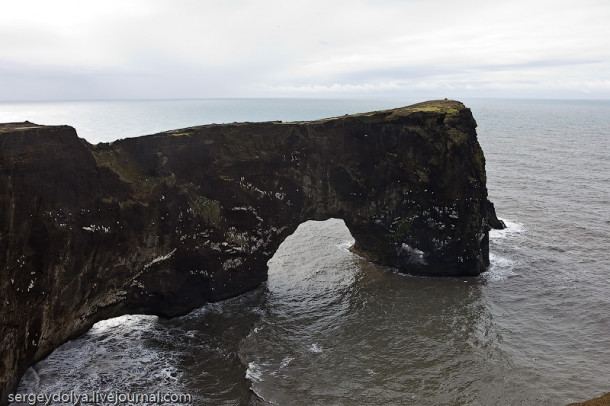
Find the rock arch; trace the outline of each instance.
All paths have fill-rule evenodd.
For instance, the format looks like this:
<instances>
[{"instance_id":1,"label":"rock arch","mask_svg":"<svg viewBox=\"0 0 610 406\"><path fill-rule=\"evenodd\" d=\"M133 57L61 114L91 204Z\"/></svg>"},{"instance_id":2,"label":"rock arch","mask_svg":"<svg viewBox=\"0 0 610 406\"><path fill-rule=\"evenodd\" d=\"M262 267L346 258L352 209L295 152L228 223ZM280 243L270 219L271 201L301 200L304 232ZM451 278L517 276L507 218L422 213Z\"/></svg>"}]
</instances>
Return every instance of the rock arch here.
<instances>
[{"instance_id":1,"label":"rock arch","mask_svg":"<svg viewBox=\"0 0 610 406\"><path fill-rule=\"evenodd\" d=\"M256 287L266 278L266 264L282 241L306 220L343 219L356 241L353 250L375 262L407 272L434 275L477 275L488 267L488 227L501 227L487 198L484 156L476 137L476 123L470 111L457 101L428 102L398 109L305 122L244 123L195 127L93 146L78 138L73 128L65 126L48 127L26 123L0 126L0 248L2 337L0 341L2 368L2 401L28 366L68 339L83 332L100 319L131 312L175 316L210 301L231 297Z\"/></svg>"}]
</instances>

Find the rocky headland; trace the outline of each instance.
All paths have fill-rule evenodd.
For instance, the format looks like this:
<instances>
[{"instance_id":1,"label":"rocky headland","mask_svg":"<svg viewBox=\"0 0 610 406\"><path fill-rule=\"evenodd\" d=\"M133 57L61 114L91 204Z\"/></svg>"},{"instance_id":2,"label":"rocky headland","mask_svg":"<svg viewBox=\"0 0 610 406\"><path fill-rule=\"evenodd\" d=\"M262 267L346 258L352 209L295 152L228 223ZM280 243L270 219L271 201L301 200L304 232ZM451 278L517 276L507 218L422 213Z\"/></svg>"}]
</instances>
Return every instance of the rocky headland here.
<instances>
[{"instance_id":1,"label":"rocky headland","mask_svg":"<svg viewBox=\"0 0 610 406\"><path fill-rule=\"evenodd\" d=\"M390 110L304 122L274 122L207 125L96 145L87 144L70 126L43 126L27 123L0 124L0 404L4 404L26 369L66 341L83 333L99 320L128 313L145 313L169 317L183 314L207 302L225 299L255 288L266 279L267 263L283 240L305 221L342 218L356 241L352 250L374 262L406 272L438 276L477 276L489 266L488 230L503 227L487 197L485 159L476 135L476 123L469 109L457 101L441 100Z\"/></svg>"}]
</instances>

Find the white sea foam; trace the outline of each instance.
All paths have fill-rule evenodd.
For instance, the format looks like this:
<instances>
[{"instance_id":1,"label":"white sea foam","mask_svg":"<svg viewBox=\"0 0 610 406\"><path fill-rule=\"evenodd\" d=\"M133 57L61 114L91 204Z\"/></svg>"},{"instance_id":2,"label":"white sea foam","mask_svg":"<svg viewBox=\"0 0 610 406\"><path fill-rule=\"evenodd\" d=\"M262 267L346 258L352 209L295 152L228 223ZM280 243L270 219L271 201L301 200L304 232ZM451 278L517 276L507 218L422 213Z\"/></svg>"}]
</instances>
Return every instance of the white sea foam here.
<instances>
[{"instance_id":1,"label":"white sea foam","mask_svg":"<svg viewBox=\"0 0 610 406\"><path fill-rule=\"evenodd\" d=\"M338 244L336 246L339 250L344 251L349 251L349 248L354 244L354 240L346 240L342 241Z\"/></svg>"},{"instance_id":2,"label":"white sea foam","mask_svg":"<svg viewBox=\"0 0 610 406\"><path fill-rule=\"evenodd\" d=\"M280 369L284 368L290 364L290 362L294 360L294 357L286 356L282 361L280 365Z\"/></svg>"},{"instance_id":3,"label":"white sea foam","mask_svg":"<svg viewBox=\"0 0 610 406\"><path fill-rule=\"evenodd\" d=\"M261 367L254 362L250 362L247 369L246 374L246 378L254 383L257 383L262 381L262 371Z\"/></svg>"},{"instance_id":4,"label":"white sea foam","mask_svg":"<svg viewBox=\"0 0 610 406\"><path fill-rule=\"evenodd\" d=\"M94 324L90 330L90 334L96 334L103 333L109 330L114 330L118 328L123 328L130 329L148 327L152 328L151 324L155 322L158 318L157 316L147 315L124 315L122 316L100 321Z\"/></svg>"},{"instance_id":5,"label":"white sea foam","mask_svg":"<svg viewBox=\"0 0 610 406\"><path fill-rule=\"evenodd\" d=\"M316 343L312 343L308 348L310 352L315 353L320 353L323 351L321 347Z\"/></svg>"},{"instance_id":6,"label":"white sea foam","mask_svg":"<svg viewBox=\"0 0 610 406\"><path fill-rule=\"evenodd\" d=\"M520 233L525 231L525 226L521 223L520 223L505 219L502 219L506 226L506 229L498 230L494 229L490 230L490 239L502 239L506 238L510 235Z\"/></svg>"},{"instance_id":7,"label":"white sea foam","mask_svg":"<svg viewBox=\"0 0 610 406\"><path fill-rule=\"evenodd\" d=\"M166 390L177 388L182 374L176 367L176 361L173 353L160 351L156 348L147 344L147 337L159 335L159 340L166 341L167 338L158 333L157 316L127 315L98 322L84 335L77 340L68 342L58 348L44 360L28 370L21 381L19 391L27 391L44 390L50 392L77 390L81 391L114 389L119 390L127 390L133 385L146 385L151 388ZM42 381L41 376L45 377L43 388Z\"/></svg>"},{"instance_id":8,"label":"white sea foam","mask_svg":"<svg viewBox=\"0 0 610 406\"><path fill-rule=\"evenodd\" d=\"M514 271L515 266L515 262L512 260L507 258L501 257L493 253L490 253L490 266L488 270L482 274L482 277L488 281L492 282L496 282L504 280L512 276L518 275Z\"/></svg>"}]
</instances>

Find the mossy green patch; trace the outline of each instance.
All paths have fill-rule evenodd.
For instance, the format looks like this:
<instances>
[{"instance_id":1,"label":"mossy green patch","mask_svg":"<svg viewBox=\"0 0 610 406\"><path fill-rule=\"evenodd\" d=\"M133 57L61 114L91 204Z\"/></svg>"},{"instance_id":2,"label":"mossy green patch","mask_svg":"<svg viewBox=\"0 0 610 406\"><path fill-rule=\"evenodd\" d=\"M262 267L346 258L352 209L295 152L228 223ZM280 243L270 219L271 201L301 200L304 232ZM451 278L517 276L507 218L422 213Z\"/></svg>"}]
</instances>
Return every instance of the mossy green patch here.
<instances>
[{"instance_id":1,"label":"mossy green patch","mask_svg":"<svg viewBox=\"0 0 610 406\"><path fill-rule=\"evenodd\" d=\"M419 182L425 184L429 183L429 169L427 168L424 168L420 169L415 169L416 174Z\"/></svg>"},{"instance_id":2,"label":"mossy green patch","mask_svg":"<svg viewBox=\"0 0 610 406\"><path fill-rule=\"evenodd\" d=\"M98 166L107 168L118 175L120 180L131 185L138 198L146 196L153 192L157 186L163 183L170 187L176 186L177 180L175 174L171 173L169 176L159 177L148 176L143 173L142 169L119 148L99 148L92 151L92 154Z\"/></svg>"},{"instance_id":3,"label":"mossy green patch","mask_svg":"<svg viewBox=\"0 0 610 406\"><path fill-rule=\"evenodd\" d=\"M450 128L448 131L449 139L452 143L456 145L460 145L468 141L468 134L454 128Z\"/></svg>"},{"instance_id":4,"label":"mossy green patch","mask_svg":"<svg viewBox=\"0 0 610 406\"><path fill-rule=\"evenodd\" d=\"M398 227L396 231L393 235L393 237L399 240L403 240L405 235L407 235L411 233L412 229L412 222L415 216L411 216L407 217L403 217L403 218L399 220Z\"/></svg>"},{"instance_id":5,"label":"mossy green patch","mask_svg":"<svg viewBox=\"0 0 610 406\"><path fill-rule=\"evenodd\" d=\"M456 101L450 100L434 100L416 104L399 109L397 110L407 113L415 113L420 112L442 114L453 115L459 113L464 107L462 103Z\"/></svg>"},{"instance_id":6,"label":"mossy green patch","mask_svg":"<svg viewBox=\"0 0 610 406\"><path fill-rule=\"evenodd\" d=\"M482 148L478 145L474 148L473 152L474 158L478 169L484 173L485 165L485 159L484 154Z\"/></svg>"},{"instance_id":7,"label":"mossy green patch","mask_svg":"<svg viewBox=\"0 0 610 406\"><path fill-rule=\"evenodd\" d=\"M120 179L131 184L138 179L141 175L138 169L131 160L126 159L121 156L120 152L115 149L100 149L92 151L92 152L98 166L106 167L110 169L118 175Z\"/></svg>"},{"instance_id":8,"label":"mossy green patch","mask_svg":"<svg viewBox=\"0 0 610 406\"><path fill-rule=\"evenodd\" d=\"M415 107L409 109L413 112L429 112L443 114L455 114L459 111L457 108L447 107L439 105L425 105L427 106Z\"/></svg>"},{"instance_id":9,"label":"mossy green patch","mask_svg":"<svg viewBox=\"0 0 610 406\"><path fill-rule=\"evenodd\" d=\"M191 208L194 214L204 220L207 224L212 225L217 224L220 218L220 202L216 200L211 199L201 196L197 196L191 203Z\"/></svg>"}]
</instances>

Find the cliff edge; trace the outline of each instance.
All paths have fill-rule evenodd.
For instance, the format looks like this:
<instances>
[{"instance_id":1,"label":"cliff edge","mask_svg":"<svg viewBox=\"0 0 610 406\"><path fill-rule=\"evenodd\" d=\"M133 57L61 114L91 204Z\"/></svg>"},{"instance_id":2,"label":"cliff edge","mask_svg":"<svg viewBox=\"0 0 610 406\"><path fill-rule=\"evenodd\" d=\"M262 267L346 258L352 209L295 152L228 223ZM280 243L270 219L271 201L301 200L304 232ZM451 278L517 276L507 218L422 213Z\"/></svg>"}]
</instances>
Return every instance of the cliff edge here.
<instances>
[{"instance_id":1,"label":"cliff edge","mask_svg":"<svg viewBox=\"0 0 610 406\"><path fill-rule=\"evenodd\" d=\"M428 102L397 109L305 122L277 122L206 125L95 145L78 138L74 129L67 126L41 126L26 122L0 125L0 404L4 404L25 370L64 342L84 332L99 320L128 313L143 313L170 316L180 315L209 301L221 300L255 288L266 279L267 263L283 240L303 221L342 218L356 241L352 250L377 263L411 273L444 276L476 276L489 266L488 237L489 227L503 227L487 197L484 155L476 138L476 123L469 109L459 102L445 100Z\"/></svg>"}]
</instances>

